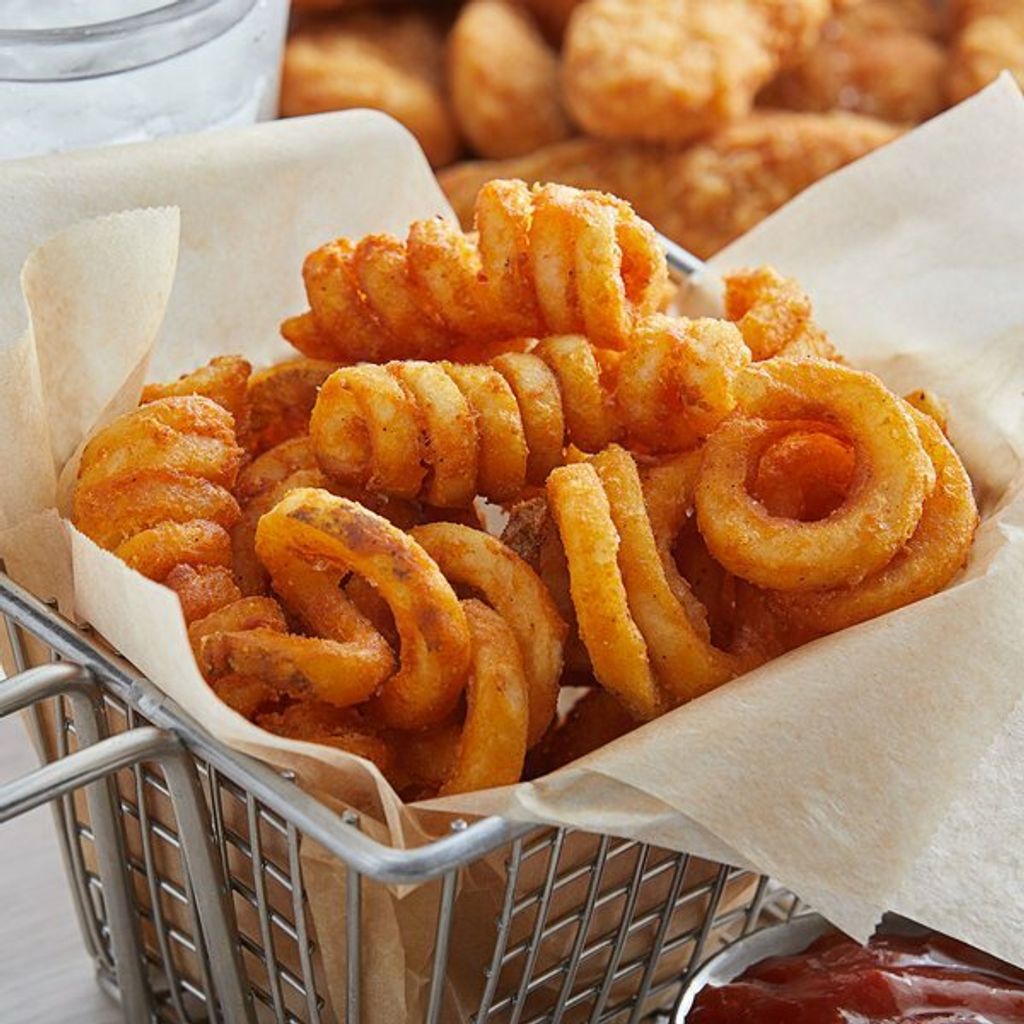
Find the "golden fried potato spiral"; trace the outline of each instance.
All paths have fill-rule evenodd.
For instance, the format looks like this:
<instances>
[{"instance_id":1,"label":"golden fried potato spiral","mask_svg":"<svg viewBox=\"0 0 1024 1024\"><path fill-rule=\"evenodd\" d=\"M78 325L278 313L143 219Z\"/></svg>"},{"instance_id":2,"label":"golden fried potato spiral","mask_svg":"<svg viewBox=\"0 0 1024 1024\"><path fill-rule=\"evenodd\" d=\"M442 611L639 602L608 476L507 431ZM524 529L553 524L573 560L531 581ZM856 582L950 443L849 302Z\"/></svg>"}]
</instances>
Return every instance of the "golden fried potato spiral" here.
<instances>
[{"instance_id":1,"label":"golden fried potato spiral","mask_svg":"<svg viewBox=\"0 0 1024 1024\"><path fill-rule=\"evenodd\" d=\"M529 707L527 744L530 748L539 741L555 717L563 662L563 647L567 629L547 589L532 568L501 541L481 530L454 523L439 522L413 527L411 535L435 561L450 583L479 594L502 618L517 642L522 659Z\"/></svg>"},{"instance_id":2,"label":"golden fried potato spiral","mask_svg":"<svg viewBox=\"0 0 1024 1024\"><path fill-rule=\"evenodd\" d=\"M363 701L376 692L371 707L382 724L396 728L420 728L440 723L452 712L464 687L470 666L470 637L464 613L450 585L431 558L408 534L359 504L318 489L302 488L293 491L259 521L256 539L257 553L270 574L275 590L316 634L337 639L339 658L347 659L346 668L320 680L307 679L321 698L342 705ZM399 665L393 673L392 653L385 640L340 589L341 579L353 572L368 580L390 607L399 641Z\"/></svg>"},{"instance_id":3,"label":"golden fried potato spiral","mask_svg":"<svg viewBox=\"0 0 1024 1024\"><path fill-rule=\"evenodd\" d=\"M751 365L735 378L740 410L714 430L706 443L696 493L697 516L701 531L714 557L734 575L768 589L798 591L855 584L887 565L915 531L927 496L935 485L935 468L924 448L909 405L887 390L876 376L822 360L775 358ZM847 439L854 449L854 468L850 488L841 505L826 518L803 523L771 512L747 489L765 452L793 429L793 420L821 421Z\"/></svg>"},{"instance_id":4,"label":"golden fried potato spiral","mask_svg":"<svg viewBox=\"0 0 1024 1024\"><path fill-rule=\"evenodd\" d=\"M712 645L705 614L673 560L672 546L691 509L700 454L688 453L670 463L644 487L632 456L622 448L613 444L588 461L557 468L548 478L547 495L567 559L571 593L580 635L587 649L596 679L636 720L647 720L676 705L704 693L768 658L767 640L753 626L753 616L744 614L743 624L737 628L729 651Z\"/></svg>"},{"instance_id":5,"label":"golden fried potato spiral","mask_svg":"<svg viewBox=\"0 0 1024 1024\"><path fill-rule=\"evenodd\" d=\"M751 359L737 327L724 321L678 319L656 314L644 319L635 330L633 345L617 362L598 360L597 352L581 334L547 337L530 352L505 353L484 366L411 361L339 368L322 386L310 423L312 447L319 465L338 484L405 498L420 498L439 507L464 508L478 495L500 503L518 498L527 484L540 485L562 460L567 443L592 453L617 440L648 453L686 449L707 435L734 407L731 380Z\"/></svg>"},{"instance_id":6,"label":"golden fried potato spiral","mask_svg":"<svg viewBox=\"0 0 1024 1024\"><path fill-rule=\"evenodd\" d=\"M953 579L966 561L978 523L978 512L970 479L954 448L945 438L937 421L915 409L910 411L936 475L936 485L925 498L922 513L910 538L885 566L854 585L807 592L784 592L771 595L771 605L789 628L789 644L795 644L851 626L937 593Z\"/></svg>"},{"instance_id":7,"label":"golden fried potato spiral","mask_svg":"<svg viewBox=\"0 0 1024 1024\"><path fill-rule=\"evenodd\" d=\"M228 531L239 518L239 507L231 492L244 454L236 442L232 415L213 399L197 395L160 397L114 420L89 442L82 455L73 504L73 521L80 530L141 573L178 591L187 619L198 617L239 595L231 580L231 540Z\"/></svg>"},{"instance_id":8,"label":"golden fried potato spiral","mask_svg":"<svg viewBox=\"0 0 1024 1024\"><path fill-rule=\"evenodd\" d=\"M771 267L760 267L755 269L735 271L725 276L724 304L727 318L736 323L755 362L780 355L792 358L809 356L842 361L827 335L812 319L811 299L795 280L784 277Z\"/></svg>"},{"instance_id":9,"label":"golden fried potato spiral","mask_svg":"<svg viewBox=\"0 0 1024 1024\"><path fill-rule=\"evenodd\" d=\"M241 443L248 430L249 412L248 390L251 371L250 363L239 356L222 356L214 358L204 366L167 383L152 383L145 386L139 403L143 405L165 398L179 396L203 396L213 400L232 415L236 437Z\"/></svg>"},{"instance_id":10,"label":"golden fried potato spiral","mask_svg":"<svg viewBox=\"0 0 1024 1024\"><path fill-rule=\"evenodd\" d=\"M483 186L476 201L476 235L465 235L457 226L437 218L413 223L405 243L388 235L370 235L358 242L340 238L309 254L302 269L310 311L284 321L281 334L306 356L343 362L442 358L460 344L563 333L585 333L597 347L625 348L637 319L657 310L667 295L667 266L653 229L624 202L606 194L556 185L528 187L523 182L495 180Z\"/></svg>"},{"instance_id":11,"label":"golden fried potato spiral","mask_svg":"<svg viewBox=\"0 0 1024 1024\"><path fill-rule=\"evenodd\" d=\"M317 697L315 688L304 684L310 679L329 679L330 673L344 670L334 640L290 634L282 607L270 597L243 597L219 609L189 626L189 636L196 660L215 693L233 709L266 730L290 738L301 739L342 749L374 762L385 773L392 769L391 747L356 708L340 706Z\"/></svg>"}]
</instances>

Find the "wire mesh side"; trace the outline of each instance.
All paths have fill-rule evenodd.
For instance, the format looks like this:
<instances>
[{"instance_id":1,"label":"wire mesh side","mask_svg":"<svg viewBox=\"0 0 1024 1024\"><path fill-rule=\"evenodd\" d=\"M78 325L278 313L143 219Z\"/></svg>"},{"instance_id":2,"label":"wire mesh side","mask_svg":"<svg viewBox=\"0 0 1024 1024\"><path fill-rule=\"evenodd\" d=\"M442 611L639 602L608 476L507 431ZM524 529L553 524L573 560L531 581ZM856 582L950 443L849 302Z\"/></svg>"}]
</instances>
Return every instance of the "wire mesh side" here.
<instances>
[{"instance_id":1,"label":"wire mesh side","mask_svg":"<svg viewBox=\"0 0 1024 1024\"><path fill-rule=\"evenodd\" d=\"M255 1001L257 1020L285 1024L321 1024L325 1004L299 857L300 837L294 827L264 807L240 785L202 763L196 763L211 812L217 857L230 882L247 983ZM197 899L187 872L167 782L158 766L140 765L118 772L114 779L130 877L141 921L142 940L157 1019L165 1024L202 1024L217 1017L214 988ZM116 994L115 972L110 947L110 924L97 865L96 840L81 792L56 800L58 833L66 852L67 876L87 947L107 990ZM64 698L55 698L32 710L45 751L56 760L78 749L74 723ZM146 718L106 691L103 700L109 735L146 725ZM8 643L17 669L28 665L27 633L6 619ZM42 653L35 648L31 659L38 661Z\"/></svg>"},{"instance_id":2,"label":"wire mesh side","mask_svg":"<svg viewBox=\"0 0 1024 1024\"><path fill-rule=\"evenodd\" d=\"M428 885L438 907L433 941L476 994L476 1024L638 1023L658 1008L670 1008L687 976L726 942L801 911L795 899L754 874L634 842L562 829L541 829L510 844L494 895L494 918L469 922L459 895L464 878L454 870ZM366 967L359 922L367 886L380 884L352 872L344 897L347 901L348 984L341 1006L331 1006L303 875L302 833L248 790L244 780L202 762L196 763L209 808L217 860L230 886L247 989L252 993L258 1021L306 1024L359 1020L361 963ZM142 919L142 936L158 1020L166 1024L196 1024L217 1018L211 959L200 923L200 898L190 885L166 779L157 766L142 765L118 773L116 783L130 874ZM108 922L102 883L96 870L95 841L83 801L70 796L63 807L70 877L91 953L102 973L112 978ZM447 1019L450 995L443 956L428 971L427 1024ZM74 751L77 741L67 707L55 701L49 724L55 757ZM110 734L145 726L145 717L108 691L104 699Z\"/></svg>"},{"instance_id":3,"label":"wire mesh side","mask_svg":"<svg viewBox=\"0 0 1024 1024\"><path fill-rule=\"evenodd\" d=\"M508 860L506 898L477 1021L509 1024L638 1022L657 1010L670 1008L689 974L724 944L785 917L789 903L781 907L767 879L746 871L626 840L556 828L515 845Z\"/></svg>"}]
</instances>

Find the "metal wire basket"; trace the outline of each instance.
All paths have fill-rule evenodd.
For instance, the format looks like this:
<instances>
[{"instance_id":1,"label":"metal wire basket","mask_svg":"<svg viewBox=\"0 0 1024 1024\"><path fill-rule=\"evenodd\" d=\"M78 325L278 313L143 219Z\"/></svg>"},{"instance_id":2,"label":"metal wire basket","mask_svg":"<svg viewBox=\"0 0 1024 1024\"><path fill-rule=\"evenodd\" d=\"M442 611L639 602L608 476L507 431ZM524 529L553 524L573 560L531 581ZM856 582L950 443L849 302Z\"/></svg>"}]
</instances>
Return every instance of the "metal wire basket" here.
<instances>
[{"instance_id":1,"label":"metal wire basket","mask_svg":"<svg viewBox=\"0 0 1024 1024\"><path fill-rule=\"evenodd\" d=\"M0 717L22 710L45 764L27 777L0 785L0 823L50 801L79 920L101 986L122 1004L126 1022L318 1024L397 1021L365 991L366 958L373 955L365 925L374 887L410 885L434 904L432 941L426 944L419 1021L517 1024L636 1023L669 1014L688 978L723 945L804 911L798 899L764 876L641 843L573 830L515 825L497 818L452 823L448 836L414 849L392 849L362 834L358 814L338 814L297 787L293 777L224 747L104 643L65 619L0 573L0 608L14 677L0 685ZM343 964L328 964L313 921L302 852L309 841L345 866ZM499 865L483 917L457 895L465 879L484 861ZM667 239L661 239L671 269L682 279L703 268L699 260ZM454 977L463 998L452 998Z\"/></svg>"},{"instance_id":2,"label":"metal wire basket","mask_svg":"<svg viewBox=\"0 0 1024 1024\"><path fill-rule=\"evenodd\" d=\"M429 1023L460 1018L448 1000L452 971L475 975L474 1022L638 1022L669 1011L688 975L725 943L801 911L797 900L762 876L635 842L568 830L514 825L496 818L454 823L448 836L413 850L392 849L363 836L356 814L338 815L297 787L293 779L221 746L127 663L0 574L0 607L16 675L0 686L0 716L24 709L47 762L28 776L0 786L0 822L52 801L63 854L86 944L102 986L120 1000L128 1022L273 1021L288 1024L382 1019L362 983L368 949L363 924L371 887L415 883L437 903L424 1016ZM325 965L310 911L300 849L311 840L346 865L344 985L342 1005L330 1003ZM480 949L478 921L471 949L460 944L463 929L456 895L466 870L502 850L500 913L486 923L487 949Z\"/></svg>"}]
</instances>

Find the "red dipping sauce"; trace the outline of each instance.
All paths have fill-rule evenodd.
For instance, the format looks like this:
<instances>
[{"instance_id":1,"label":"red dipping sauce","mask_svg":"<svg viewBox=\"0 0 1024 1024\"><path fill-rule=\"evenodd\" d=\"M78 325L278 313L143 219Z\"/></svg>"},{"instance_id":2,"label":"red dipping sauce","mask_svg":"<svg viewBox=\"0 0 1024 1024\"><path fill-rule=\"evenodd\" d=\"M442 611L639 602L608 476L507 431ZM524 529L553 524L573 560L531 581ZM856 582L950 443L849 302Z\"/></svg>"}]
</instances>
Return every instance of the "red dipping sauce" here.
<instances>
[{"instance_id":1,"label":"red dipping sauce","mask_svg":"<svg viewBox=\"0 0 1024 1024\"><path fill-rule=\"evenodd\" d=\"M1022 1024L1024 1020L1024 974L963 944L938 936L910 937L878 936L865 948L840 934L823 936L802 953L792 956L769 958L749 968L741 977L727 985L702 989L686 1019L686 1024Z\"/></svg>"}]
</instances>

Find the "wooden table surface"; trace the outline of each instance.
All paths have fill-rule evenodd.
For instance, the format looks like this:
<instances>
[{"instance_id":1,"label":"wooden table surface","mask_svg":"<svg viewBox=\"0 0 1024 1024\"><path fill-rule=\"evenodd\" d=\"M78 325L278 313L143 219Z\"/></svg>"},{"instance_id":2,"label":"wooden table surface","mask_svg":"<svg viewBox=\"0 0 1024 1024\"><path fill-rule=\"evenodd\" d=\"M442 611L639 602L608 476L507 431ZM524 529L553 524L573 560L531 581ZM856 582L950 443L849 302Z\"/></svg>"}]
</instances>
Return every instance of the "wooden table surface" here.
<instances>
[{"instance_id":1,"label":"wooden table surface","mask_svg":"<svg viewBox=\"0 0 1024 1024\"><path fill-rule=\"evenodd\" d=\"M0 1020L8 1024L125 1024L118 1009L96 986L91 962L87 959L61 861L50 809L45 807L0 826ZM7 781L36 767L37 761L18 717L0 719L0 781Z\"/></svg>"}]
</instances>

